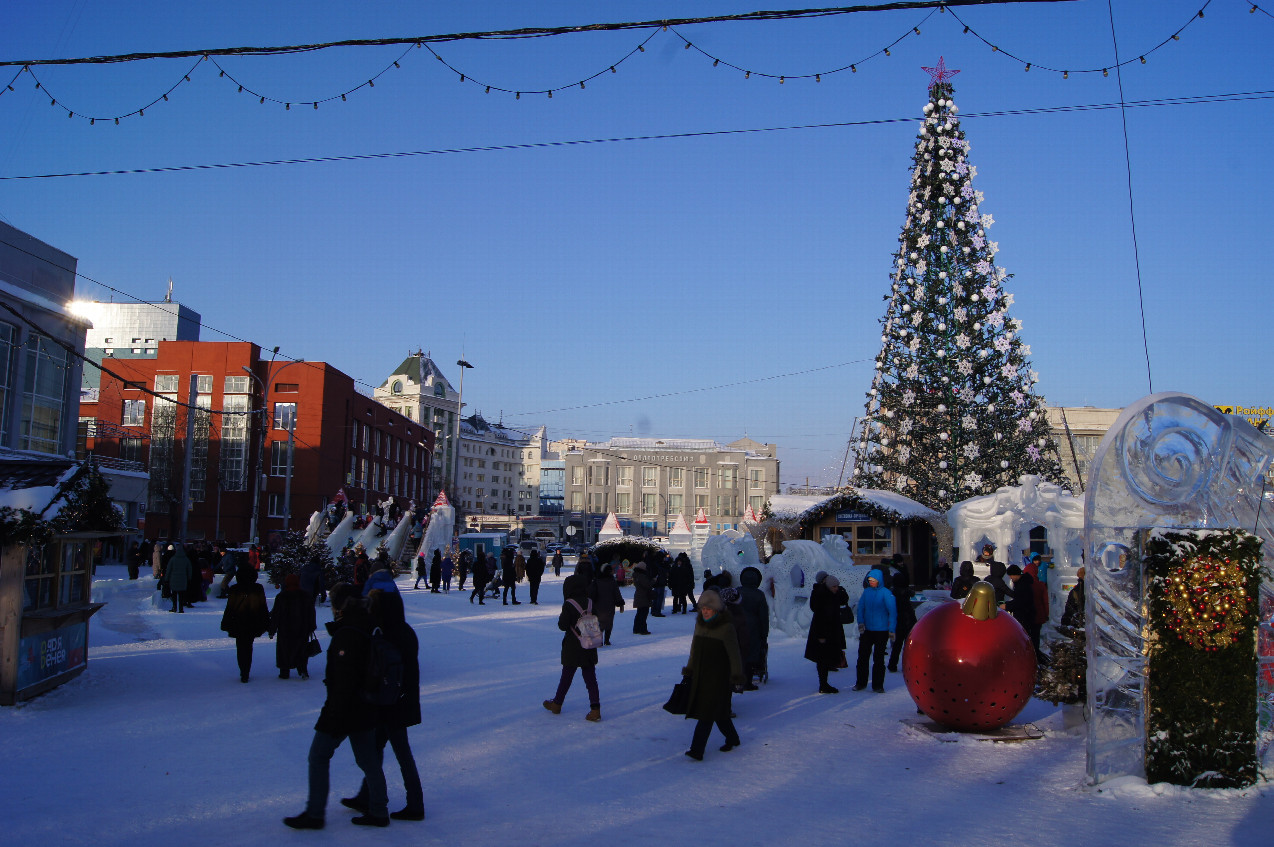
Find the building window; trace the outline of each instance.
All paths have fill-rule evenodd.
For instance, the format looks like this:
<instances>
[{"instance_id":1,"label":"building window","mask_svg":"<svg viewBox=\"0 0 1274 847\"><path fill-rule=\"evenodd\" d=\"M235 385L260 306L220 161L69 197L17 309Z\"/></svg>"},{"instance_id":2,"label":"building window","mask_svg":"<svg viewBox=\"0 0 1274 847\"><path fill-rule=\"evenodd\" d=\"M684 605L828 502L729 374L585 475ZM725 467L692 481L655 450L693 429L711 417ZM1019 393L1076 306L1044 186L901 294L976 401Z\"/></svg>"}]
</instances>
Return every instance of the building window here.
<instances>
[{"instance_id":1,"label":"building window","mask_svg":"<svg viewBox=\"0 0 1274 847\"><path fill-rule=\"evenodd\" d=\"M618 492L616 495L616 510L618 513L627 514L631 512L631 494L627 492Z\"/></svg>"},{"instance_id":2,"label":"building window","mask_svg":"<svg viewBox=\"0 0 1274 847\"><path fill-rule=\"evenodd\" d=\"M738 468L730 466L724 466L720 468L720 487L726 489L735 489Z\"/></svg>"},{"instance_id":3,"label":"building window","mask_svg":"<svg viewBox=\"0 0 1274 847\"><path fill-rule=\"evenodd\" d=\"M656 494L651 494L647 493L642 495L642 514L649 515L657 514L659 496Z\"/></svg>"},{"instance_id":4,"label":"building window","mask_svg":"<svg viewBox=\"0 0 1274 847\"><path fill-rule=\"evenodd\" d=\"M178 384L179 376L176 374L157 374L155 377L155 391L158 393L176 393L178 390Z\"/></svg>"},{"instance_id":5,"label":"building window","mask_svg":"<svg viewBox=\"0 0 1274 847\"><path fill-rule=\"evenodd\" d=\"M295 393L299 392L299 384L291 383L276 383L274 387L276 393Z\"/></svg>"},{"instance_id":6,"label":"building window","mask_svg":"<svg viewBox=\"0 0 1274 847\"><path fill-rule=\"evenodd\" d=\"M680 494L668 494L668 511L673 514L681 514L684 509L684 495Z\"/></svg>"},{"instance_id":7,"label":"building window","mask_svg":"<svg viewBox=\"0 0 1274 847\"><path fill-rule=\"evenodd\" d=\"M277 401L274 405L273 428L278 429L290 430L295 427L297 410L297 404L293 402L281 403Z\"/></svg>"},{"instance_id":8,"label":"building window","mask_svg":"<svg viewBox=\"0 0 1274 847\"><path fill-rule=\"evenodd\" d=\"M684 488L684 468L680 467L673 467L669 469L669 486L675 488Z\"/></svg>"},{"instance_id":9,"label":"building window","mask_svg":"<svg viewBox=\"0 0 1274 847\"><path fill-rule=\"evenodd\" d=\"M288 452L288 445L287 441L271 441L270 448L270 475L278 477L286 476L287 472Z\"/></svg>"},{"instance_id":10,"label":"building window","mask_svg":"<svg viewBox=\"0 0 1274 847\"><path fill-rule=\"evenodd\" d=\"M854 528L854 555L887 556L893 554L892 528L887 526L874 525L859 525Z\"/></svg>"},{"instance_id":11,"label":"building window","mask_svg":"<svg viewBox=\"0 0 1274 847\"><path fill-rule=\"evenodd\" d=\"M90 548L91 542L68 541L40 546L33 545L27 549L24 579L23 612L76 606L84 603L88 598Z\"/></svg>"},{"instance_id":12,"label":"building window","mask_svg":"<svg viewBox=\"0 0 1274 847\"><path fill-rule=\"evenodd\" d=\"M26 372L20 419L18 448L42 453L57 454L62 452L62 416L66 393L66 376L69 370L68 352L47 337L33 334L27 340Z\"/></svg>"},{"instance_id":13,"label":"building window","mask_svg":"<svg viewBox=\"0 0 1274 847\"><path fill-rule=\"evenodd\" d=\"M119 457L121 460L130 461L141 463L144 461L143 456L143 439L135 437L125 437L120 439L119 446Z\"/></svg>"},{"instance_id":14,"label":"building window","mask_svg":"<svg viewBox=\"0 0 1274 847\"><path fill-rule=\"evenodd\" d=\"M150 423L149 504L148 510L154 512L167 512L169 504L178 500L172 485L177 413L177 399L175 393L155 399Z\"/></svg>"},{"instance_id":15,"label":"building window","mask_svg":"<svg viewBox=\"0 0 1274 847\"><path fill-rule=\"evenodd\" d=\"M764 509L765 501L764 495L753 495L748 498L749 505L759 520Z\"/></svg>"},{"instance_id":16,"label":"building window","mask_svg":"<svg viewBox=\"0 0 1274 847\"><path fill-rule=\"evenodd\" d=\"M17 338L17 327L0 321L0 445L9 446L8 429L10 399L14 385L14 373L15 367L14 350Z\"/></svg>"},{"instance_id":17,"label":"building window","mask_svg":"<svg viewBox=\"0 0 1274 847\"><path fill-rule=\"evenodd\" d=\"M658 486L658 467L642 467L642 485L646 488L653 488Z\"/></svg>"},{"instance_id":18,"label":"building window","mask_svg":"<svg viewBox=\"0 0 1274 847\"><path fill-rule=\"evenodd\" d=\"M736 512L735 506L736 502L735 497L727 495L718 495L716 498L716 514L721 517L733 516Z\"/></svg>"},{"instance_id":19,"label":"building window","mask_svg":"<svg viewBox=\"0 0 1274 847\"><path fill-rule=\"evenodd\" d=\"M226 413L220 417L221 429L219 444L219 486L222 491L247 491L247 459L249 439L249 395L225 395L222 405Z\"/></svg>"},{"instance_id":20,"label":"building window","mask_svg":"<svg viewBox=\"0 0 1274 847\"><path fill-rule=\"evenodd\" d=\"M707 511L709 507L709 495L705 494L695 494L695 503L696 515L699 510Z\"/></svg>"},{"instance_id":21,"label":"building window","mask_svg":"<svg viewBox=\"0 0 1274 847\"><path fill-rule=\"evenodd\" d=\"M631 486L633 478L633 466L619 466L617 469L617 486Z\"/></svg>"},{"instance_id":22,"label":"building window","mask_svg":"<svg viewBox=\"0 0 1274 847\"><path fill-rule=\"evenodd\" d=\"M196 389L200 395L210 395L213 390L213 377L210 375L197 375Z\"/></svg>"},{"instance_id":23,"label":"building window","mask_svg":"<svg viewBox=\"0 0 1274 847\"><path fill-rule=\"evenodd\" d=\"M224 383L223 393L228 394L245 394L249 393L249 377L245 375L243 376L225 376Z\"/></svg>"},{"instance_id":24,"label":"building window","mask_svg":"<svg viewBox=\"0 0 1274 847\"><path fill-rule=\"evenodd\" d=\"M697 489L704 489L708 488L709 474L709 469L697 467L693 469L694 487Z\"/></svg>"},{"instance_id":25,"label":"building window","mask_svg":"<svg viewBox=\"0 0 1274 847\"><path fill-rule=\"evenodd\" d=\"M121 421L121 425L126 426L140 427L145 425L146 404L145 400L139 399L137 400L124 400Z\"/></svg>"},{"instance_id":26,"label":"building window","mask_svg":"<svg viewBox=\"0 0 1274 847\"><path fill-rule=\"evenodd\" d=\"M571 468L571 485L582 485L584 481L584 467L581 465L576 465Z\"/></svg>"},{"instance_id":27,"label":"building window","mask_svg":"<svg viewBox=\"0 0 1274 847\"><path fill-rule=\"evenodd\" d=\"M284 504L285 496L281 493L270 493L268 497L268 516L278 518L286 517Z\"/></svg>"},{"instance_id":28,"label":"building window","mask_svg":"<svg viewBox=\"0 0 1274 847\"><path fill-rule=\"evenodd\" d=\"M572 492L570 496L570 510L574 512L581 512L583 509L583 492Z\"/></svg>"},{"instance_id":29,"label":"building window","mask_svg":"<svg viewBox=\"0 0 1274 847\"><path fill-rule=\"evenodd\" d=\"M748 471L749 477L749 489L764 489L765 476L764 469L755 468Z\"/></svg>"}]
</instances>

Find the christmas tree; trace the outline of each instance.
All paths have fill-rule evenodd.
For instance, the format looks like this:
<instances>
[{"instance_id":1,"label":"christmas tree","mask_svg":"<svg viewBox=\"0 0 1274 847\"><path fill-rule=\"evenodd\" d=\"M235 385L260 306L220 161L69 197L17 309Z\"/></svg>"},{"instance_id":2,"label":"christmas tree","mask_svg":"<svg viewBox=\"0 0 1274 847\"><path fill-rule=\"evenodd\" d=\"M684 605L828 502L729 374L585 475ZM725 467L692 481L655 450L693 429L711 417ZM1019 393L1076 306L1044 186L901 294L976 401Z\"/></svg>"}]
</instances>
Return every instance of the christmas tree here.
<instances>
[{"instance_id":1,"label":"christmas tree","mask_svg":"<svg viewBox=\"0 0 1274 847\"><path fill-rule=\"evenodd\" d=\"M281 586L285 577L289 574L299 574L306 565L312 562L317 564L320 572L325 572L332 564L332 553L325 543L319 542L312 545L306 544L306 531L291 530L283 534L282 542L270 557L268 570L269 580L274 586Z\"/></svg>"},{"instance_id":2,"label":"christmas tree","mask_svg":"<svg viewBox=\"0 0 1274 847\"><path fill-rule=\"evenodd\" d=\"M894 263L875 372L855 450L854 486L893 490L942 512L959 500L991 492L1029 473L1060 484L1061 466L1029 360L1030 348L1021 341L1021 322L1008 317L1014 296L1003 289L1010 275L994 263L998 245L987 236L994 219L981 211L982 193L972 188L977 169L968 162L969 144L959 124L950 78L956 74L939 61L937 68L925 68L933 78L915 148L907 213Z\"/></svg>"}]
</instances>

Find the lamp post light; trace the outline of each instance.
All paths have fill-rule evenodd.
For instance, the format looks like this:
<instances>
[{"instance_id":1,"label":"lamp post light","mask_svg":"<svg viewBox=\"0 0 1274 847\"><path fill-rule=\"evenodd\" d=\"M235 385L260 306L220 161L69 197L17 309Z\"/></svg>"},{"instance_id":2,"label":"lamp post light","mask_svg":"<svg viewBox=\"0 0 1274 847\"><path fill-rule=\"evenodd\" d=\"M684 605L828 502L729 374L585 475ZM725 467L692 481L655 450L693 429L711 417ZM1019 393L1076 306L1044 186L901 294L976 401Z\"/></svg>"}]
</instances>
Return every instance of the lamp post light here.
<instances>
[{"instance_id":1,"label":"lamp post light","mask_svg":"<svg viewBox=\"0 0 1274 847\"><path fill-rule=\"evenodd\" d=\"M460 443L461 421L463 410L463 385L465 370L475 368L472 364L461 358L456 363L460 368L460 374L458 394L458 404L455 427L452 460L453 458L453 497L456 507L460 509L460 491L459 487L460 471Z\"/></svg>"}]
</instances>

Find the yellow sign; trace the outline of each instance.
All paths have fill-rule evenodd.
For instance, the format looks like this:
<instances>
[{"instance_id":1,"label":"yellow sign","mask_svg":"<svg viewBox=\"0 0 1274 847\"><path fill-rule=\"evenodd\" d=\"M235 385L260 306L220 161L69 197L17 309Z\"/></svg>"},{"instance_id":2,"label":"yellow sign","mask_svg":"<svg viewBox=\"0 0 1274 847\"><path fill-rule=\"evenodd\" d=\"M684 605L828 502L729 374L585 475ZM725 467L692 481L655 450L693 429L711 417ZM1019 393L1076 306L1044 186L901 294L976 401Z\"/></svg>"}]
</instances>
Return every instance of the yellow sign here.
<instances>
[{"instance_id":1,"label":"yellow sign","mask_svg":"<svg viewBox=\"0 0 1274 847\"><path fill-rule=\"evenodd\" d=\"M1245 417L1251 424L1259 429L1264 429L1271 416L1274 415L1274 407L1269 406L1251 407L1236 405L1215 405L1216 409L1224 414L1236 415Z\"/></svg>"}]
</instances>

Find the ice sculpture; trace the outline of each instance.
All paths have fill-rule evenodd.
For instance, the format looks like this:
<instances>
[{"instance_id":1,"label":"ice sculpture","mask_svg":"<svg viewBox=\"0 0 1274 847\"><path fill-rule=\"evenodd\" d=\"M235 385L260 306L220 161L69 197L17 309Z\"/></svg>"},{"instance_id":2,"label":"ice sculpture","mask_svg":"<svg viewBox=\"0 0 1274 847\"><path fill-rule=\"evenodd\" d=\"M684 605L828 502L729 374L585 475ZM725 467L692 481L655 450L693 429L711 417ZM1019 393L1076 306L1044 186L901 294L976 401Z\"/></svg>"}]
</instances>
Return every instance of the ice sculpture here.
<instances>
[{"instance_id":1,"label":"ice sculpture","mask_svg":"<svg viewBox=\"0 0 1274 847\"><path fill-rule=\"evenodd\" d=\"M1142 615L1145 586L1140 560L1143 530L1153 528L1185 529L1242 528L1262 538L1264 566L1274 565L1274 500L1267 496L1265 475L1274 456L1274 441L1242 418L1225 414L1191 396L1162 392L1144 398L1126 408L1100 444L1091 469L1085 505L1085 525L1089 721L1087 763L1088 780L1098 782L1125 775L1144 776L1145 658ZM1274 734L1271 674L1274 670L1274 637L1269 626L1274 607L1274 586L1267 577L1261 588L1261 626L1259 634L1258 713L1261 755L1268 749Z\"/></svg>"},{"instance_id":2,"label":"ice sculpture","mask_svg":"<svg viewBox=\"0 0 1274 847\"><path fill-rule=\"evenodd\" d=\"M767 585L772 579L773 589L773 601L771 605L772 624L789 636L803 638L807 635L811 614L808 603L815 576L820 570L836 576L849 595L851 606L856 606L863 589L862 583L871 566L854 564L846 540L841 535L831 535L822 543L806 540L785 541L783 552L775 555L761 569ZM857 628L847 627L846 636L856 638Z\"/></svg>"},{"instance_id":3,"label":"ice sculpture","mask_svg":"<svg viewBox=\"0 0 1274 847\"><path fill-rule=\"evenodd\" d=\"M429 521L421 544L417 552L424 555L428 559L432 559L433 550L440 550L445 555L453 540L455 521L455 509L450 504L444 492L439 494L430 512Z\"/></svg>"},{"instance_id":4,"label":"ice sculpture","mask_svg":"<svg viewBox=\"0 0 1274 847\"><path fill-rule=\"evenodd\" d=\"M1034 475L1022 475L1017 486L1004 486L992 494L976 497L955 504L945 513L962 559L972 559L986 541L995 544L1005 565L1018 563L1019 551L1030 547L1030 531L1036 526L1043 527L1053 559L1047 578L1051 620L1056 624L1060 619L1069 589L1075 584L1078 569L1082 564L1082 534L1084 523L1084 500ZM975 566L977 576L986 577L986 569Z\"/></svg>"}]
</instances>

